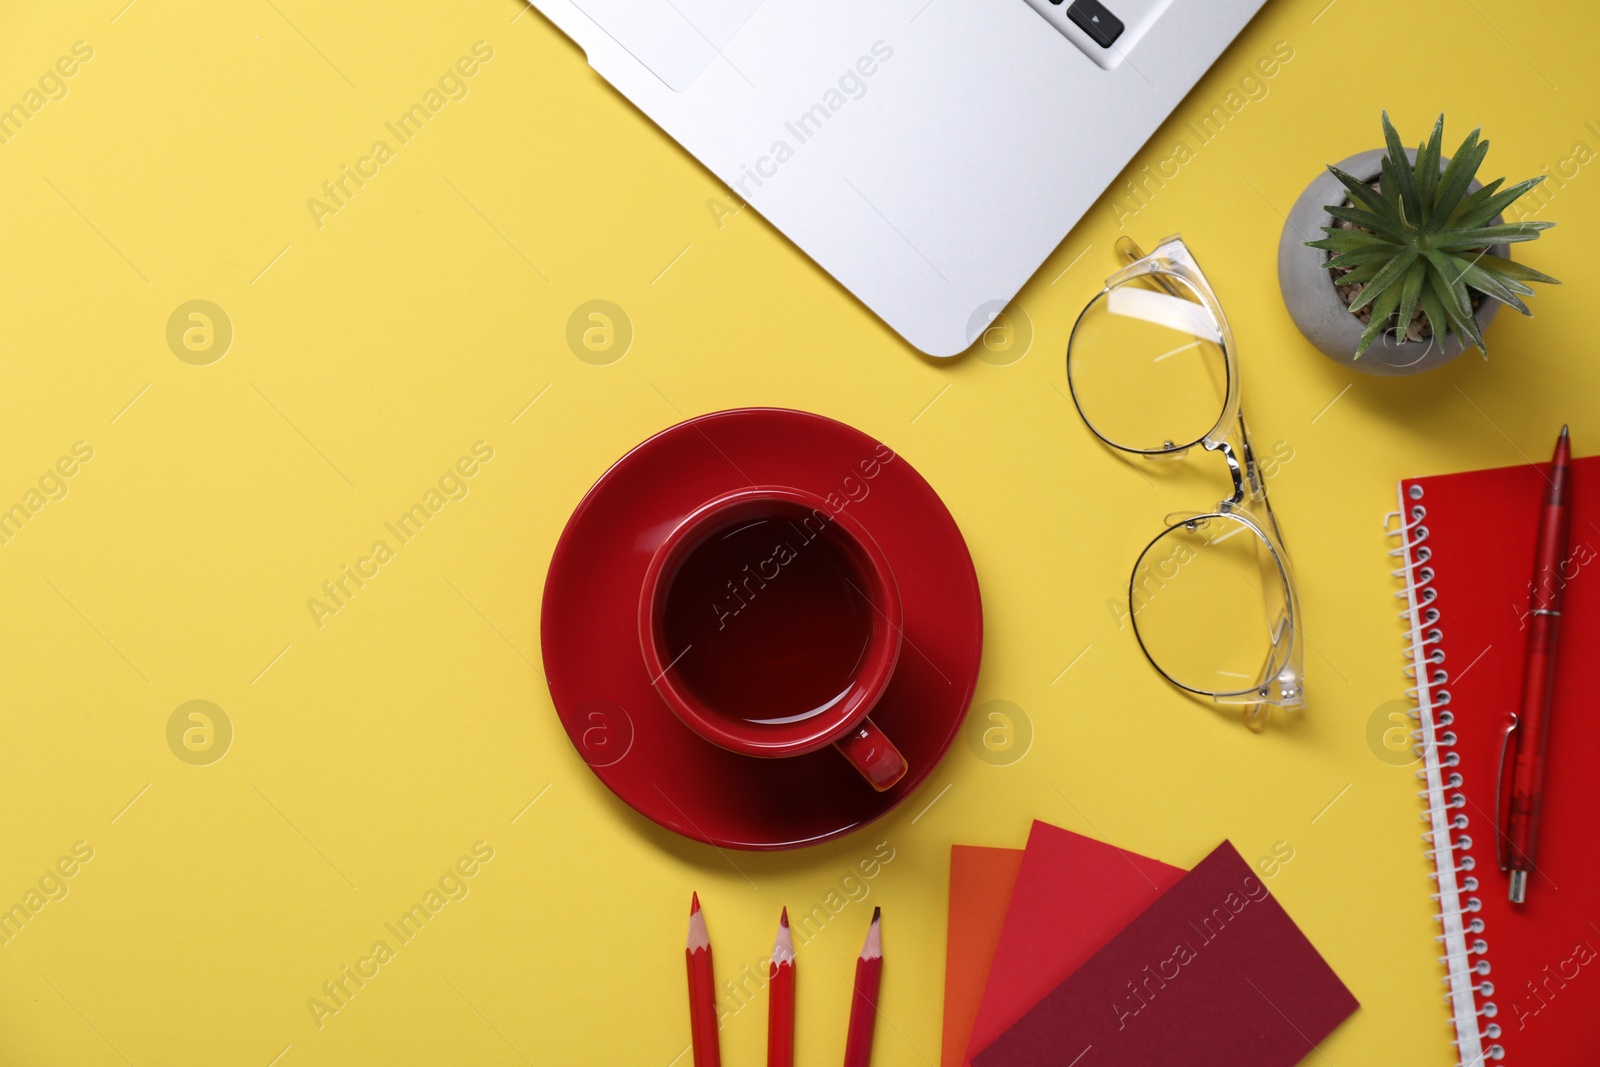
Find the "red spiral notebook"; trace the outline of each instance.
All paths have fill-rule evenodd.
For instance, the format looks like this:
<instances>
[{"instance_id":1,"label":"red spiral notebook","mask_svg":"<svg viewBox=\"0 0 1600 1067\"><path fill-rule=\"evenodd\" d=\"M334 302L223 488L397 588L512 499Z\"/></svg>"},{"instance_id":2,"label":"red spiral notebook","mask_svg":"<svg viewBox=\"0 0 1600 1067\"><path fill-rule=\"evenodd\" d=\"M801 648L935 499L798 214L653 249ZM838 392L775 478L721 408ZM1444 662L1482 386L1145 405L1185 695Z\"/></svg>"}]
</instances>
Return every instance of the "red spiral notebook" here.
<instances>
[{"instance_id":1,"label":"red spiral notebook","mask_svg":"<svg viewBox=\"0 0 1600 1067\"><path fill-rule=\"evenodd\" d=\"M1566 584L1537 865L1524 905L1512 905L1497 856L1497 788L1503 741L1518 703L1538 518L1547 468L1540 464L1408 480L1399 484L1400 511L1390 517L1404 590L1407 650L1420 768L1439 913L1439 955L1446 974L1440 989L1450 1013L1459 1063L1467 1067L1534 1067L1597 1062L1600 1051L1600 702L1596 696L1600 651L1600 456L1574 461L1570 548L1560 573Z\"/></svg>"}]
</instances>

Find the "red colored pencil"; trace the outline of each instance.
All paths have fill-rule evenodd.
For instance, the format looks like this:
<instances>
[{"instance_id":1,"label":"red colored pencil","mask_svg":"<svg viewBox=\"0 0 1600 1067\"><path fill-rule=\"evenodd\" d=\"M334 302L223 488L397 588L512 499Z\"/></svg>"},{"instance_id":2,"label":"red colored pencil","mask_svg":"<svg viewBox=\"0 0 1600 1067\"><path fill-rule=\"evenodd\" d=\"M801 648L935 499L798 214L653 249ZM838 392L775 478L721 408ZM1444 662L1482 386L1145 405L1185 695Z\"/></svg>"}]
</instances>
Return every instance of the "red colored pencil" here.
<instances>
[{"instance_id":1,"label":"red colored pencil","mask_svg":"<svg viewBox=\"0 0 1600 1067\"><path fill-rule=\"evenodd\" d=\"M769 969L769 1020L767 1062L768 1067L794 1067L794 974L795 956L786 907L782 911Z\"/></svg>"},{"instance_id":2,"label":"red colored pencil","mask_svg":"<svg viewBox=\"0 0 1600 1067\"><path fill-rule=\"evenodd\" d=\"M720 1067L720 1056L711 947L705 922L696 893L692 898L686 948L686 955L694 1067Z\"/></svg>"},{"instance_id":3,"label":"red colored pencil","mask_svg":"<svg viewBox=\"0 0 1600 1067\"><path fill-rule=\"evenodd\" d=\"M858 959L853 991L844 1062L844 1067L869 1067L874 1034L882 964L880 921L880 909L875 907L873 916L865 942Z\"/></svg>"}]
</instances>

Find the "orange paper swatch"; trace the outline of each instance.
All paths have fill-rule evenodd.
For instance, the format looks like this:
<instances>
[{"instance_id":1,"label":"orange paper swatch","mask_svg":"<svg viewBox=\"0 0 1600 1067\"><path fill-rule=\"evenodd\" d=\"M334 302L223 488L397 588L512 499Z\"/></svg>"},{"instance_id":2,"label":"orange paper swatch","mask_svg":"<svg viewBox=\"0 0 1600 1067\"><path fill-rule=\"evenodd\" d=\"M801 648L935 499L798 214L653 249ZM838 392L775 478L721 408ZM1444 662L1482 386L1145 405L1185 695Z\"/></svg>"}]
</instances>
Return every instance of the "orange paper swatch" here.
<instances>
[{"instance_id":1,"label":"orange paper swatch","mask_svg":"<svg viewBox=\"0 0 1600 1067\"><path fill-rule=\"evenodd\" d=\"M951 859L947 960L941 1067L960 1067L964 1062L971 1033L1023 857L1023 850L953 845Z\"/></svg>"}]
</instances>

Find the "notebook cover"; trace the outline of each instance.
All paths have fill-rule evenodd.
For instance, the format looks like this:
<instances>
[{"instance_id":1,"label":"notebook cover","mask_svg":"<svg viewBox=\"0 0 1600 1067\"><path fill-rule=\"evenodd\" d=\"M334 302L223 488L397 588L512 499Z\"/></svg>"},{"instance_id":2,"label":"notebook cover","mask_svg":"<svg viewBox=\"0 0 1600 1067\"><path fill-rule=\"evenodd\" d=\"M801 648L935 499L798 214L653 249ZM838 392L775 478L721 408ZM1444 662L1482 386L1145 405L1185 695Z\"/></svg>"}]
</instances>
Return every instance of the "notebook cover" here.
<instances>
[{"instance_id":1,"label":"notebook cover","mask_svg":"<svg viewBox=\"0 0 1600 1067\"><path fill-rule=\"evenodd\" d=\"M974 1067L1104 1067L1180 1063L1188 1067L1290 1067L1305 1057L1359 1005L1230 843L1223 843L974 1059Z\"/></svg>"},{"instance_id":2,"label":"notebook cover","mask_svg":"<svg viewBox=\"0 0 1600 1067\"><path fill-rule=\"evenodd\" d=\"M1026 1013L1184 875L1182 869L1043 822L1034 821L967 1049L963 1066Z\"/></svg>"},{"instance_id":3,"label":"notebook cover","mask_svg":"<svg viewBox=\"0 0 1600 1067\"><path fill-rule=\"evenodd\" d=\"M1513 906L1507 899L1508 879L1498 868L1495 844L1496 780L1504 731L1517 707L1526 642L1524 622L1534 564L1536 528L1545 485L1543 464L1410 480L1400 485L1410 577L1408 593L1423 616L1412 646L1425 657L1443 656L1418 678L1417 701L1438 746L1429 762L1441 778L1442 819L1466 820L1447 835L1435 835L1439 871L1456 884L1455 908L1441 904L1447 921L1455 911L1457 939L1440 954L1455 957L1455 1008L1460 1054L1469 1063L1479 1051L1496 1067L1591 1062L1600 1046L1600 793L1600 722L1593 675L1600 646L1600 456L1574 461L1571 527L1554 707L1549 736L1542 828L1526 904ZM1485 976L1473 970L1485 960L1492 970ZM1448 787L1452 772L1461 775L1459 788ZM1499 1045L1505 1058L1491 1057Z\"/></svg>"},{"instance_id":4,"label":"notebook cover","mask_svg":"<svg viewBox=\"0 0 1600 1067\"><path fill-rule=\"evenodd\" d=\"M953 845L951 855L949 910L941 1067L960 1067L964 1056L1024 854L1022 849Z\"/></svg>"}]
</instances>

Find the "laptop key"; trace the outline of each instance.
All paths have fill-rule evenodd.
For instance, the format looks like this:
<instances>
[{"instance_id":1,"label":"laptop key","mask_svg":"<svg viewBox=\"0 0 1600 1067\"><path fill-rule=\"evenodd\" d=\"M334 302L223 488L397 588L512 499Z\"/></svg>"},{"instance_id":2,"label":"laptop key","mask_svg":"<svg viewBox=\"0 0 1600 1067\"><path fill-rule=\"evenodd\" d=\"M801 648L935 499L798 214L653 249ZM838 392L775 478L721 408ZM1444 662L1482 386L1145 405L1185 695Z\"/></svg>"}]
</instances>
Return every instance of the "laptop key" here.
<instances>
[{"instance_id":1,"label":"laptop key","mask_svg":"<svg viewBox=\"0 0 1600 1067\"><path fill-rule=\"evenodd\" d=\"M1103 48L1110 48L1124 30L1124 24L1097 0L1074 0L1067 12L1069 19Z\"/></svg>"}]
</instances>

